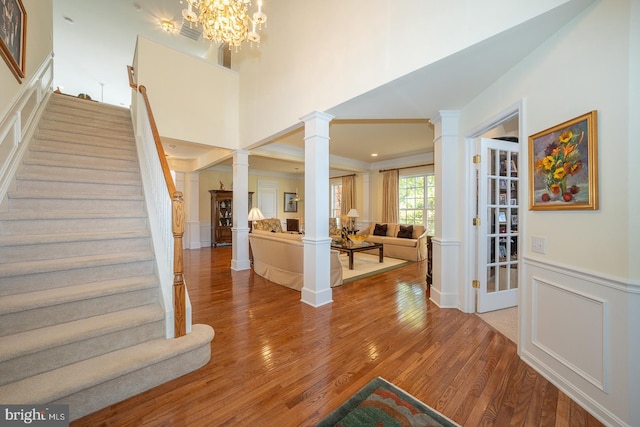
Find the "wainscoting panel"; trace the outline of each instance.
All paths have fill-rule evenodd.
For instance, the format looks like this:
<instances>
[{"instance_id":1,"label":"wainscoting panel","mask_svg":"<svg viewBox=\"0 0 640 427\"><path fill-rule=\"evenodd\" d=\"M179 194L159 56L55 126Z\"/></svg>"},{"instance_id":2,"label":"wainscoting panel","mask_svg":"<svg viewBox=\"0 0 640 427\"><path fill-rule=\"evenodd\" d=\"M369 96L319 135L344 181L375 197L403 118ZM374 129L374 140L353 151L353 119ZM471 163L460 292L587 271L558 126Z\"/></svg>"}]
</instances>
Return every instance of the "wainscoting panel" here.
<instances>
[{"instance_id":1,"label":"wainscoting panel","mask_svg":"<svg viewBox=\"0 0 640 427\"><path fill-rule=\"evenodd\" d=\"M522 359L606 425L615 426L640 426L640 414L637 391L640 378L640 368L635 361L640 359L640 346L634 344L640 335L640 325L633 321L640 306L640 290L636 282L619 277L608 276L537 258L524 256L523 260L522 283L519 309L520 313L520 341L519 352Z\"/></svg>"},{"instance_id":2,"label":"wainscoting panel","mask_svg":"<svg viewBox=\"0 0 640 427\"><path fill-rule=\"evenodd\" d=\"M609 330L609 320L606 301L574 291L563 286L533 277L531 282L532 286L532 343L558 361L603 391L607 393L605 364L607 346L605 331Z\"/></svg>"}]
</instances>

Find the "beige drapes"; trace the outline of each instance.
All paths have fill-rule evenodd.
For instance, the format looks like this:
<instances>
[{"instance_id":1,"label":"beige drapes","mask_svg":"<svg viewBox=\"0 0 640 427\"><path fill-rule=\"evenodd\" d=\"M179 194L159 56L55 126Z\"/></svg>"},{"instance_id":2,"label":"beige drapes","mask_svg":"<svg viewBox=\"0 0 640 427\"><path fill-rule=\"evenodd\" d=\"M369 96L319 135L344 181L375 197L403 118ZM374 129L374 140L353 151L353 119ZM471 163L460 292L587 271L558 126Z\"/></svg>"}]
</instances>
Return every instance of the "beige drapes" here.
<instances>
[{"instance_id":1,"label":"beige drapes","mask_svg":"<svg viewBox=\"0 0 640 427\"><path fill-rule=\"evenodd\" d=\"M354 192L355 184L355 178L354 174L349 176L342 176L342 195L341 212L341 216L345 216L354 206L354 202L355 196Z\"/></svg>"},{"instance_id":2,"label":"beige drapes","mask_svg":"<svg viewBox=\"0 0 640 427\"><path fill-rule=\"evenodd\" d=\"M382 214L382 221L386 223L398 223L399 205L399 170L394 170L383 171L383 191Z\"/></svg>"}]
</instances>

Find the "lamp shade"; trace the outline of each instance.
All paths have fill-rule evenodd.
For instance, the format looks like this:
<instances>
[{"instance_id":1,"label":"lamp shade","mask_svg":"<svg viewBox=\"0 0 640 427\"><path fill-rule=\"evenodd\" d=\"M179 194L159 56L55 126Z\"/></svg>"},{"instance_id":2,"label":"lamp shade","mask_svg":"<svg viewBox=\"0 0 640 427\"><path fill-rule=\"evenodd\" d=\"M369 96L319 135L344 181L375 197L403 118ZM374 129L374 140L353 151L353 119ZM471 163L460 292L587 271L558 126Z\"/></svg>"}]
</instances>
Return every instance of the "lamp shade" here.
<instances>
[{"instance_id":1,"label":"lamp shade","mask_svg":"<svg viewBox=\"0 0 640 427\"><path fill-rule=\"evenodd\" d=\"M347 217L353 218L355 217L359 217L359 215L358 211L354 208L353 208L347 213Z\"/></svg>"},{"instance_id":2,"label":"lamp shade","mask_svg":"<svg viewBox=\"0 0 640 427\"><path fill-rule=\"evenodd\" d=\"M248 216L248 220L250 221L254 221L261 220L265 218L259 208L255 207L253 207L249 212Z\"/></svg>"}]
</instances>

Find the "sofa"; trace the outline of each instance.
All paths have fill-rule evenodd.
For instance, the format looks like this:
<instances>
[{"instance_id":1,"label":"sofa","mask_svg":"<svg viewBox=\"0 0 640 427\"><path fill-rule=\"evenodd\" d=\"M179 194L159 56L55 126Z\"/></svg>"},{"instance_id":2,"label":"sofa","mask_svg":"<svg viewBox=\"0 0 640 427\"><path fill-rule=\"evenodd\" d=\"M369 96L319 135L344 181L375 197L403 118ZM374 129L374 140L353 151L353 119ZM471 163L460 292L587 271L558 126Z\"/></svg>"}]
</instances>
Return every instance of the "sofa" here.
<instances>
[{"instance_id":1,"label":"sofa","mask_svg":"<svg viewBox=\"0 0 640 427\"><path fill-rule=\"evenodd\" d=\"M372 223L369 227L359 231L358 234L368 235L365 241L375 243L383 243L383 248L384 256L412 261L421 261L427 259L427 232L424 226L420 225L415 225L411 226L395 223Z\"/></svg>"},{"instance_id":2,"label":"sofa","mask_svg":"<svg viewBox=\"0 0 640 427\"><path fill-rule=\"evenodd\" d=\"M302 290L304 277L304 245L301 239L303 235L296 233L279 232L254 229L249 235L249 237L253 260L253 266L255 273L275 283L297 290ZM330 286L333 287L342 285L342 263L339 256L339 252L335 250L330 250Z\"/></svg>"}]
</instances>

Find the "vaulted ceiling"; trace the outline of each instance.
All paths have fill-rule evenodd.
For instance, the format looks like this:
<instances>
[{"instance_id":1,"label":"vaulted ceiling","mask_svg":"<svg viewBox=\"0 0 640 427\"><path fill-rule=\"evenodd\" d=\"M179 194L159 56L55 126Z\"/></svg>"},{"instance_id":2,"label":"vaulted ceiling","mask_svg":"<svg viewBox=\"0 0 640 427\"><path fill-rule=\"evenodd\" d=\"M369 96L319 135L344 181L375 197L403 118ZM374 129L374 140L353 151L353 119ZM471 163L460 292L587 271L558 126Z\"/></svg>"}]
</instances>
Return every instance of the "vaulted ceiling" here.
<instances>
[{"instance_id":1,"label":"vaulted ceiling","mask_svg":"<svg viewBox=\"0 0 640 427\"><path fill-rule=\"evenodd\" d=\"M326 111L337 117L330 127L332 169L360 171L403 162L421 163L430 158L433 148L433 127L427 119L444 109L460 109L565 24L582 7L578 2L571 2L451 56ZM55 85L63 87L63 92L71 94L87 93L94 99L117 105L129 106L131 96L125 68L132 63L136 37L140 34L172 48L216 61L219 48L201 40L192 40L193 32L182 31L181 11L184 7L179 0L138 0L134 2L123 0L55 0L54 8ZM252 168L289 172L301 167L303 148L302 129L275 138L272 143L252 151ZM184 161L204 154L211 148L173 140L162 141L169 156ZM164 32L159 25L162 20L172 21L177 29L171 33Z\"/></svg>"}]
</instances>

